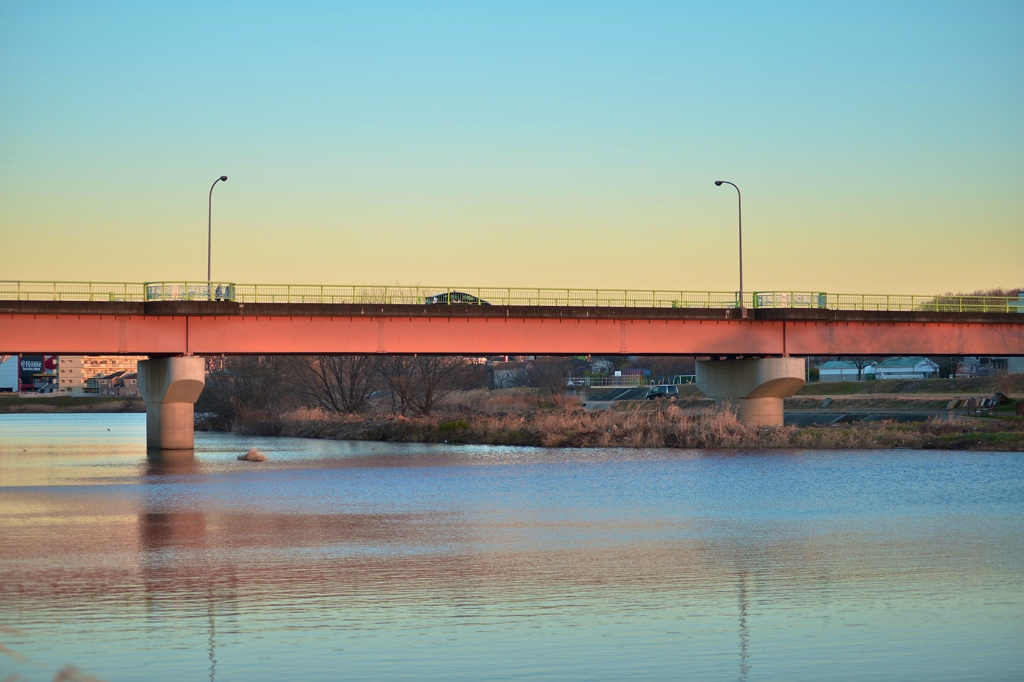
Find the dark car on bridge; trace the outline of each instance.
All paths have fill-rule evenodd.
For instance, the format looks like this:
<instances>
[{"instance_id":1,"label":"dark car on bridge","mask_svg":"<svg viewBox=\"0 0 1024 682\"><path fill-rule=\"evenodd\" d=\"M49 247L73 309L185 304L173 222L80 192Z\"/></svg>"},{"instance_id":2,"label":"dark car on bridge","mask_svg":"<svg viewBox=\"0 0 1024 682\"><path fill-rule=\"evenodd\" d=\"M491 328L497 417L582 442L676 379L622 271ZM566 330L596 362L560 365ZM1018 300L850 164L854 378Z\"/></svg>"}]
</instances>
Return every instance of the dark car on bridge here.
<instances>
[{"instance_id":1,"label":"dark car on bridge","mask_svg":"<svg viewBox=\"0 0 1024 682\"><path fill-rule=\"evenodd\" d=\"M455 305L491 305L489 302L467 293L456 291L447 292L426 297L424 302L428 305L442 304Z\"/></svg>"}]
</instances>

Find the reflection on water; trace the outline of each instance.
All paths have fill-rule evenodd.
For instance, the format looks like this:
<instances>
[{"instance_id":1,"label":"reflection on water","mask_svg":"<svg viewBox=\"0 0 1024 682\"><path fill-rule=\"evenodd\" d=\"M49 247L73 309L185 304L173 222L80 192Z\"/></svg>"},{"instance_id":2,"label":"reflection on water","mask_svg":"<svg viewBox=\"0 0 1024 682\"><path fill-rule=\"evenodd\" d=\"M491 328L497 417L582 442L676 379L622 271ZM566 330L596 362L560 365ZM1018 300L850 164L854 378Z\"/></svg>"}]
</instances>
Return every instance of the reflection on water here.
<instances>
[{"instance_id":1,"label":"reflection on water","mask_svg":"<svg viewBox=\"0 0 1024 682\"><path fill-rule=\"evenodd\" d=\"M933 452L763 453L620 450L558 450L351 443L197 434L195 453L145 453L144 415L0 415L0 645L0 679L47 680L68 663L103 679L535 679L1015 679L1024 671L1024 466L1018 454ZM251 446L271 454L269 463L237 462Z\"/></svg>"},{"instance_id":2,"label":"reflection on water","mask_svg":"<svg viewBox=\"0 0 1024 682\"><path fill-rule=\"evenodd\" d=\"M170 475L183 475L200 473L200 459L196 458L194 450L146 450L146 475L152 477ZM156 482L159 480L154 478L150 482Z\"/></svg>"},{"instance_id":3,"label":"reflection on water","mask_svg":"<svg viewBox=\"0 0 1024 682\"><path fill-rule=\"evenodd\" d=\"M749 660L749 635L747 625L747 611L748 607L747 592L747 576L745 571L741 571L738 575L739 621L739 640L740 644L739 648L740 652L739 657L739 679L744 680L748 679L750 667Z\"/></svg>"}]
</instances>

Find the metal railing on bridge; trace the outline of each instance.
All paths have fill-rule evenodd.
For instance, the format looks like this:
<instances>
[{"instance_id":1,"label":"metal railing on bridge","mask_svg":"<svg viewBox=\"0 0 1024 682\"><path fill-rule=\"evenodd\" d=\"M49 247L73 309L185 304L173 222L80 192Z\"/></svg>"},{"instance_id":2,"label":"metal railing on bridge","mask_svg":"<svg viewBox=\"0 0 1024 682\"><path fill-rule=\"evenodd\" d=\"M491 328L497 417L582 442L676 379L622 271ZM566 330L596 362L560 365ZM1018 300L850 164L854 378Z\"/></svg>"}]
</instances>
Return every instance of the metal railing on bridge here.
<instances>
[{"instance_id":1,"label":"metal railing on bridge","mask_svg":"<svg viewBox=\"0 0 1024 682\"><path fill-rule=\"evenodd\" d=\"M145 283L0 281L0 300L45 301L233 301L245 303L393 304L434 305L569 306L592 307L727 309L740 307L737 292L607 289L338 285L238 284L227 282L149 282ZM914 311L1004 313L1024 312L1024 294L1016 298L989 296L858 294L838 294L821 292L771 291L767 292L744 292L743 305L751 309L812 309L878 311Z\"/></svg>"},{"instance_id":2,"label":"metal railing on bridge","mask_svg":"<svg viewBox=\"0 0 1024 682\"><path fill-rule=\"evenodd\" d=\"M675 375L657 378L646 376L631 375L625 376L579 377L568 377L567 386L584 386L597 388L602 387L631 387L665 385L681 385L695 383L695 375Z\"/></svg>"},{"instance_id":3,"label":"metal railing on bridge","mask_svg":"<svg viewBox=\"0 0 1024 682\"><path fill-rule=\"evenodd\" d=\"M118 301L137 302L145 300L145 285L140 283L84 282L4 281L0 281L0 300L45 301Z\"/></svg>"}]
</instances>

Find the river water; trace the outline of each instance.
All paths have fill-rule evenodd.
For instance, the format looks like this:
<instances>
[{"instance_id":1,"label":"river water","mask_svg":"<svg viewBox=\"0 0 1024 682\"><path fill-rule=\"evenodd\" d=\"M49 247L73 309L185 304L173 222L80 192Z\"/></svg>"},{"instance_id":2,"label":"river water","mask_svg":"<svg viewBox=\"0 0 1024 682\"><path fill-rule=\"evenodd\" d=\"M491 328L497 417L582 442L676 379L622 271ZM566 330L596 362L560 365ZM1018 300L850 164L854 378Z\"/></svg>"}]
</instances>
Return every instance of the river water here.
<instances>
[{"instance_id":1,"label":"river water","mask_svg":"<svg viewBox=\"0 0 1024 682\"><path fill-rule=\"evenodd\" d=\"M1024 678L1024 459L1020 454L898 451L811 451L577 450L315 441L198 433L195 459L146 459L144 414L0 416L0 679L49 680L67 666L101 680L509 679L644 680L1011 680ZM251 446L271 456L265 464L236 461Z\"/></svg>"}]
</instances>

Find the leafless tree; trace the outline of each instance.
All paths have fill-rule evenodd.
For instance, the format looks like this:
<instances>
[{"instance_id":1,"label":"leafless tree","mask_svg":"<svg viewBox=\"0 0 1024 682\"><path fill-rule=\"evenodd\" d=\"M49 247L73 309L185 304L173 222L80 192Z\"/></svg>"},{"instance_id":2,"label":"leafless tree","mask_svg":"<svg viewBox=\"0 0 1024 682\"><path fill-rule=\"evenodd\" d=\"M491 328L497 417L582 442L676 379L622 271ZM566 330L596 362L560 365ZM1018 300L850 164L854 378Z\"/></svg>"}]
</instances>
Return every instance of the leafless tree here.
<instances>
[{"instance_id":1,"label":"leafless tree","mask_svg":"<svg viewBox=\"0 0 1024 682\"><path fill-rule=\"evenodd\" d=\"M332 412L343 413L357 413L363 411L379 384L379 374L376 370L374 359L367 356L345 356L319 355L294 357L295 380L300 392L322 408Z\"/></svg>"},{"instance_id":2,"label":"leafless tree","mask_svg":"<svg viewBox=\"0 0 1024 682\"><path fill-rule=\"evenodd\" d=\"M848 361L852 363L858 370L857 381L863 381L863 370L873 363L877 362L877 358L873 356L851 356Z\"/></svg>"},{"instance_id":3,"label":"leafless tree","mask_svg":"<svg viewBox=\"0 0 1024 682\"><path fill-rule=\"evenodd\" d=\"M554 396L565 394L569 374L572 367L577 363L573 357L562 357L548 356L535 358L528 367L528 375L530 383L533 387L546 389Z\"/></svg>"},{"instance_id":4,"label":"leafless tree","mask_svg":"<svg viewBox=\"0 0 1024 682\"><path fill-rule=\"evenodd\" d=\"M287 358L283 356L243 356L232 358L227 366L233 373L233 402L239 409L250 409L265 410L279 407L288 392L288 383Z\"/></svg>"},{"instance_id":5,"label":"leafless tree","mask_svg":"<svg viewBox=\"0 0 1024 682\"><path fill-rule=\"evenodd\" d=\"M463 357L443 356L425 356L389 355L378 357L375 364L379 375L391 392L394 408L402 414L409 412L425 416L430 414L437 406L438 402L457 388L467 367L467 362Z\"/></svg>"},{"instance_id":6,"label":"leafless tree","mask_svg":"<svg viewBox=\"0 0 1024 682\"><path fill-rule=\"evenodd\" d=\"M206 385L195 407L196 412L211 415L209 421L214 427L229 428L238 416L245 413L260 412L268 413L278 411L290 397L288 362L284 356L240 356L227 359L222 370L207 376Z\"/></svg>"},{"instance_id":7,"label":"leafless tree","mask_svg":"<svg viewBox=\"0 0 1024 682\"><path fill-rule=\"evenodd\" d=\"M997 288L981 290L976 290L968 294L954 294L958 296L964 295L975 296L998 297L1017 297L1024 289L1024 287L1016 287L1014 288Z\"/></svg>"}]
</instances>

